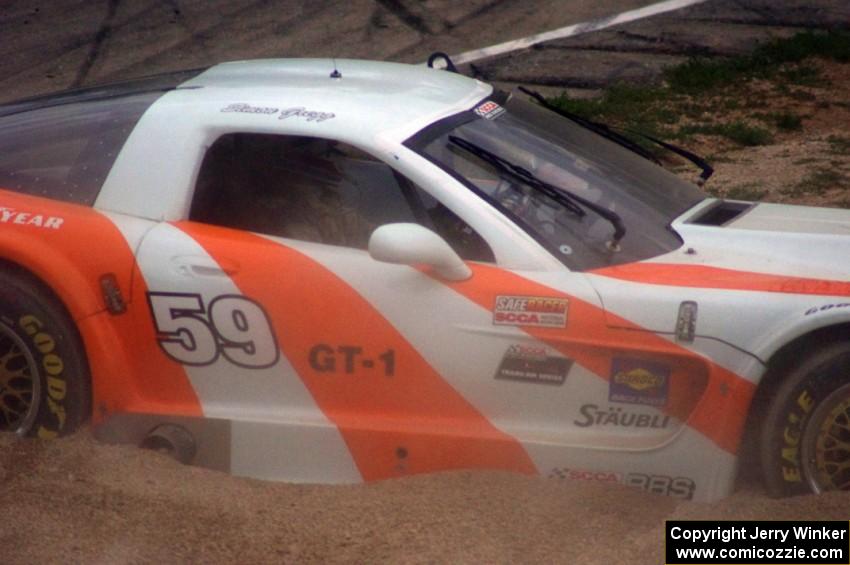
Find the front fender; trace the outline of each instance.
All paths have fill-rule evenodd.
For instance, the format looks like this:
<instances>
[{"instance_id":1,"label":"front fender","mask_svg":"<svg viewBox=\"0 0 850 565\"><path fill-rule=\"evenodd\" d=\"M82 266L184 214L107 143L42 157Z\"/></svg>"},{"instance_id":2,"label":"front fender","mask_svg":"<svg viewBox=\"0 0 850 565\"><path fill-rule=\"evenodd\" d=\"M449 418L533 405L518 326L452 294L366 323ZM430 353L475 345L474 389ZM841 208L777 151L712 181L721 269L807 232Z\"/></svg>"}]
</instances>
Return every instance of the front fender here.
<instances>
[{"instance_id":1,"label":"front fender","mask_svg":"<svg viewBox=\"0 0 850 565\"><path fill-rule=\"evenodd\" d=\"M823 299L806 309L787 317L783 322L775 326L773 330L763 335L753 346L751 352L761 359L767 361L785 345L797 339L814 331L843 324L850 324L850 299Z\"/></svg>"}]
</instances>

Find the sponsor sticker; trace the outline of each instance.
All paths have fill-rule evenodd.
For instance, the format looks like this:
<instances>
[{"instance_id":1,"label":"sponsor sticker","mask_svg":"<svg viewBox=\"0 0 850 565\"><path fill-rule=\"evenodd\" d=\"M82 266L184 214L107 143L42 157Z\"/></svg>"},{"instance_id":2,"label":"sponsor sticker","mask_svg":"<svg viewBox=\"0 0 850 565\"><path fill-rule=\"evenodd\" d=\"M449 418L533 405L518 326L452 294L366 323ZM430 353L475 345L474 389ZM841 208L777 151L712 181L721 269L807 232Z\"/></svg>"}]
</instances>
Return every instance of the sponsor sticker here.
<instances>
[{"instance_id":1,"label":"sponsor sticker","mask_svg":"<svg viewBox=\"0 0 850 565\"><path fill-rule=\"evenodd\" d=\"M545 348L521 345L511 345L505 354L495 375L495 379L514 380L542 384L563 385L573 361L564 357L549 356Z\"/></svg>"},{"instance_id":2,"label":"sponsor sticker","mask_svg":"<svg viewBox=\"0 0 850 565\"><path fill-rule=\"evenodd\" d=\"M483 103L474 109L475 114L483 118L490 120L495 119L505 113L505 109L495 102L491 101L488 101Z\"/></svg>"},{"instance_id":3,"label":"sponsor sticker","mask_svg":"<svg viewBox=\"0 0 850 565\"><path fill-rule=\"evenodd\" d=\"M277 119L282 120L292 117L301 118L309 122L322 122L334 118L335 114L331 112L309 110L304 107L296 107L284 109L280 109L275 107L266 107L254 106L244 103L233 103L221 109L221 113L243 113L248 114L271 115L279 114Z\"/></svg>"},{"instance_id":4,"label":"sponsor sticker","mask_svg":"<svg viewBox=\"0 0 850 565\"><path fill-rule=\"evenodd\" d=\"M64 218L31 212L26 212L3 206L0 206L0 223L23 225L40 228L51 229L60 229L64 222Z\"/></svg>"},{"instance_id":5,"label":"sponsor sticker","mask_svg":"<svg viewBox=\"0 0 850 565\"><path fill-rule=\"evenodd\" d=\"M609 385L609 400L613 402L657 406L664 406L667 402L669 389L670 367L661 363L654 362L638 359L615 357L612 362L612 367Z\"/></svg>"},{"instance_id":6,"label":"sponsor sticker","mask_svg":"<svg viewBox=\"0 0 850 565\"><path fill-rule=\"evenodd\" d=\"M494 325L505 325L543 327L557 327L562 328L566 327L569 301L564 298L500 295L496 297L493 321Z\"/></svg>"},{"instance_id":7,"label":"sponsor sticker","mask_svg":"<svg viewBox=\"0 0 850 565\"><path fill-rule=\"evenodd\" d=\"M828 304L817 307L813 307L806 310L804 315L808 316L816 313L828 311L833 309L837 309L850 308L850 302L843 303L833 304Z\"/></svg>"},{"instance_id":8,"label":"sponsor sticker","mask_svg":"<svg viewBox=\"0 0 850 565\"><path fill-rule=\"evenodd\" d=\"M660 413L654 414L627 411L620 407L601 407L595 404L585 404L580 407L580 418L573 421L576 426L584 428L593 426L662 429L666 429L670 422L671 417Z\"/></svg>"},{"instance_id":9,"label":"sponsor sticker","mask_svg":"<svg viewBox=\"0 0 850 565\"><path fill-rule=\"evenodd\" d=\"M576 469L569 467L557 467L552 469L548 475L550 479L554 479L597 482L602 483L618 483L648 492L686 500L691 500L696 489L696 484L692 479L687 477L631 472L623 474L618 472Z\"/></svg>"}]
</instances>

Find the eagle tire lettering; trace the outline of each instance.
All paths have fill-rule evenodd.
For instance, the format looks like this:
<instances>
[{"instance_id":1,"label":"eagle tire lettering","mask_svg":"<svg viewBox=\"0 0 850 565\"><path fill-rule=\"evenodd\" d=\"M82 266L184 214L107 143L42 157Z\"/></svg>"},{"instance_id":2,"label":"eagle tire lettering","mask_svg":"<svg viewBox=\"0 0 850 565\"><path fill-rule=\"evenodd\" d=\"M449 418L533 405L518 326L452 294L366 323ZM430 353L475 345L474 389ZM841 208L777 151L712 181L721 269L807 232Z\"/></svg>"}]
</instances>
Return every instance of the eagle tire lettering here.
<instances>
[{"instance_id":1,"label":"eagle tire lettering","mask_svg":"<svg viewBox=\"0 0 850 565\"><path fill-rule=\"evenodd\" d=\"M29 435L47 439L72 433L89 415L90 389L88 367L78 333L64 307L35 281L0 272L0 431L13 431L21 435Z\"/></svg>"},{"instance_id":2,"label":"eagle tire lettering","mask_svg":"<svg viewBox=\"0 0 850 565\"><path fill-rule=\"evenodd\" d=\"M811 493L811 488L807 480L801 455L803 439L816 408L831 393L850 380L850 343L837 342L822 347L808 354L785 375L785 379L776 392L762 424L761 434L761 463L766 485L770 493L775 496L788 496Z\"/></svg>"},{"instance_id":3,"label":"eagle tire lettering","mask_svg":"<svg viewBox=\"0 0 850 565\"><path fill-rule=\"evenodd\" d=\"M179 363L191 366L205 366L214 363L221 357L237 366L250 369L260 369L273 366L278 362L280 355L279 347L270 319L258 302L241 295L223 295L215 297L206 306L200 294L183 293L149 292L147 297L159 345L165 355Z\"/></svg>"}]
</instances>

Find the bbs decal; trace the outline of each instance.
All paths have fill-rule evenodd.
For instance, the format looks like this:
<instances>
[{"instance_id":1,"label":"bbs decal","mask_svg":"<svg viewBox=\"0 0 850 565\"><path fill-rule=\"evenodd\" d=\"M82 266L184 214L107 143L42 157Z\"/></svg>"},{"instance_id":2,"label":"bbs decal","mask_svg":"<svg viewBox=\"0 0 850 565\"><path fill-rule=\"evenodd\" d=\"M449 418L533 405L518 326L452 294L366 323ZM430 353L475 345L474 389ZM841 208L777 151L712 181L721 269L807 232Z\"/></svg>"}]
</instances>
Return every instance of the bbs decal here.
<instances>
[{"instance_id":1,"label":"bbs decal","mask_svg":"<svg viewBox=\"0 0 850 565\"><path fill-rule=\"evenodd\" d=\"M221 356L239 367L258 369L273 366L279 359L280 354L278 344L268 316L258 303L242 295L223 295L215 297L205 306L200 294L183 293L147 292L147 297L160 347L167 356L180 363L193 366L202 366L214 363Z\"/></svg>"}]
</instances>

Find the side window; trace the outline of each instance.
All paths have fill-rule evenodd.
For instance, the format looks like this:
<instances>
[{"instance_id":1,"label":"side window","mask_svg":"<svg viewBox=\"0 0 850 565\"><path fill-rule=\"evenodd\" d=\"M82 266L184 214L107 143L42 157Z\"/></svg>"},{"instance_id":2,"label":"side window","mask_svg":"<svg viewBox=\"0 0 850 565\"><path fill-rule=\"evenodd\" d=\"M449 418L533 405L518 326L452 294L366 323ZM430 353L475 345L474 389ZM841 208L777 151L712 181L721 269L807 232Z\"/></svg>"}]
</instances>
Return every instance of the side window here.
<instances>
[{"instance_id":1,"label":"side window","mask_svg":"<svg viewBox=\"0 0 850 565\"><path fill-rule=\"evenodd\" d=\"M28 194L88 205L93 204L118 154L133 128L144 112L162 93L158 92L80 102L70 102L50 106L47 99L44 106L6 115L0 118L0 188Z\"/></svg>"},{"instance_id":2,"label":"side window","mask_svg":"<svg viewBox=\"0 0 850 565\"><path fill-rule=\"evenodd\" d=\"M486 242L464 222L439 202L384 163L353 147L340 142L308 137L241 133L221 136L207 152L198 178L190 220L306 241L366 250L371 232L380 225L397 222L419 223L440 234L464 259L493 262L495 257Z\"/></svg>"}]
</instances>

